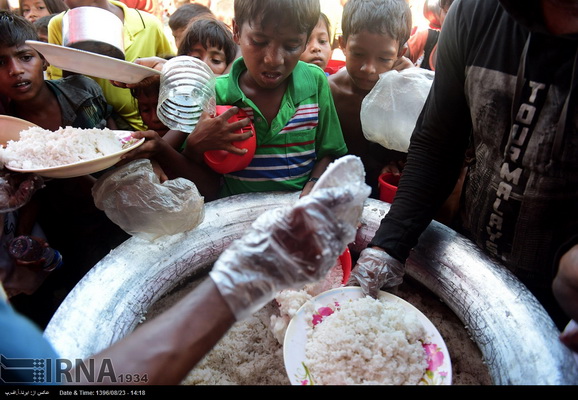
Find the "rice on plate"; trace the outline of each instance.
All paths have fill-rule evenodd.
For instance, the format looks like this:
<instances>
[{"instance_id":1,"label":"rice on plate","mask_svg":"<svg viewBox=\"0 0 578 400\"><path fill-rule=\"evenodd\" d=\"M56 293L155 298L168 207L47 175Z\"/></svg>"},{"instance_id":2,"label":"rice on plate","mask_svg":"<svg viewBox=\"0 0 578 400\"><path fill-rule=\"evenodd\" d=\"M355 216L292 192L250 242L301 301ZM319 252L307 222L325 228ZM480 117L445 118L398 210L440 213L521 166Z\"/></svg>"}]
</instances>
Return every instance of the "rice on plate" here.
<instances>
[{"instance_id":1,"label":"rice on plate","mask_svg":"<svg viewBox=\"0 0 578 400\"><path fill-rule=\"evenodd\" d=\"M444 340L434 324L419 309L397 296L380 290L378 300L365 295L359 286L343 286L322 293L307 301L292 318L287 328L283 345L284 361L287 374L293 385L452 385L452 368L450 356Z\"/></svg>"},{"instance_id":2,"label":"rice on plate","mask_svg":"<svg viewBox=\"0 0 578 400\"><path fill-rule=\"evenodd\" d=\"M399 305L393 302L384 302L367 296L342 304L329 315L323 317L323 323L316 324L308 332L305 348L306 363L316 384L329 385L358 385L362 384L373 385L417 385L426 371L428 365L421 339L425 337L426 331L414 314L408 313Z\"/></svg>"},{"instance_id":3,"label":"rice on plate","mask_svg":"<svg viewBox=\"0 0 578 400\"><path fill-rule=\"evenodd\" d=\"M47 130L37 127L32 127L20 133L20 141L9 140L5 148L0 148L0 161L9 167L28 170L56 167L95 159L118 152L123 150L124 144L114 131L109 129L89 129L73 128L69 126L55 131Z\"/></svg>"}]
</instances>

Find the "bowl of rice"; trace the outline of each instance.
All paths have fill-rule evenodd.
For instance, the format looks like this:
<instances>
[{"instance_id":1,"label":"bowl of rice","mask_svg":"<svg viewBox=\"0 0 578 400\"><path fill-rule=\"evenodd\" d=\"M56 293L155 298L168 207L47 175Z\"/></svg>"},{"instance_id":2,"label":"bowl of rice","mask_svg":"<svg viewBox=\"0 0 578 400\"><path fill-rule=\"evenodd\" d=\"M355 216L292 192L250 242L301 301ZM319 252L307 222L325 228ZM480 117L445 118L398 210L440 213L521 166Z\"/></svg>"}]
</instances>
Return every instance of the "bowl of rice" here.
<instances>
[{"instance_id":1,"label":"bowl of rice","mask_svg":"<svg viewBox=\"0 0 578 400\"><path fill-rule=\"evenodd\" d=\"M0 161L9 169L16 172L29 173L35 173L41 176L52 178L68 178L86 175L101 171L113 166L120 161L122 155L134 149L143 143L144 139L139 140L132 138L130 131L123 131L106 129L86 129L67 127L52 131L43 129L39 127L32 127L20 132L20 140L8 140L5 147L0 148Z\"/></svg>"},{"instance_id":2,"label":"bowl of rice","mask_svg":"<svg viewBox=\"0 0 578 400\"><path fill-rule=\"evenodd\" d=\"M286 372L293 385L451 385L452 369L448 350L442 337L431 321L411 304L398 297L386 292L381 292L378 300L365 295L359 287L350 286L333 289L320 294L303 305L291 320L284 338L283 349Z\"/></svg>"}]
</instances>

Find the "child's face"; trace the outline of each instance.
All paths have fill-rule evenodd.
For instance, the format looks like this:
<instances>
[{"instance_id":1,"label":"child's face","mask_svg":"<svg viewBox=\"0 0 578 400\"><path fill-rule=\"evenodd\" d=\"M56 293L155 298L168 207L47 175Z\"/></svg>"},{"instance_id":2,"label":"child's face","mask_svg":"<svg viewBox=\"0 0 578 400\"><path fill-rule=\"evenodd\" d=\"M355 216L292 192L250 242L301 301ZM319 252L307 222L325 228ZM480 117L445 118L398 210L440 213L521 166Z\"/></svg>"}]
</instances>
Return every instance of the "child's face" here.
<instances>
[{"instance_id":1,"label":"child's face","mask_svg":"<svg viewBox=\"0 0 578 400\"><path fill-rule=\"evenodd\" d=\"M6 96L16 103L34 99L44 86L44 79L43 72L46 64L39 54L29 46L24 44L24 45L9 47L0 47L0 94Z\"/></svg>"},{"instance_id":2,"label":"child's face","mask_svg":"<svg viewBox=\"0 0 578 400\"><path fill-rule=\"evenodd\" d=\"M31 22L35 21L41 17L51 15L45 4L43 0L21 0L22 7L21 11L24 18Z\"/></svg>"},{"instance_id":3,"label":"child's face","mask_svg":"<svg viewBox=\"0 0 578 400\"><path fill-rule=\"evenodd\" d=\"M381 73L389 71L393 68L395 61L402 56L405 49L400 50L398 41L393 39L387 35L363 31L356 34L350 35L346 42L342 37L339 38L340 46L344 53L346 60L346 65L347 71L355 86L363 90L370 91L376 84Z\"/></svg>"},{"instance_id":4,"label":"child's face","mask_svg":"<svg viewBox=\"0 0 578 400\"><path fill-rule=\"evenodd\" d=\"M157 113L158 98L158 94L150 93L146 92L141 94L136 98L138 103L138 109L144 124L146 125L149 130L153 130L157 132L161 137L169 130L159 119Z\"/></svg>"},{"instance_id":5,"label":"child's face","mask_svg":"<svg viewBox=\"0 0 578 400\"><path fill-rule=\"evenodd\" d=\"M282 85L291 74L299 60L306 46L307 34L303 32L299 32L287 27L269 23L265 28L261 28L259 24L253 21L251 26L247 21L241 28L234 22L234 38L239 46L246 65L248 74L245 78L250 85L255 84L262 89L274 89Z\"/></svg>"},{"instance_id":6,"label":"child's face","mask_svg":"<svg viewBox=\"0 0 578 400\"><path fill-rule=\"evenodd\" d=\"M186 27L181 27L183 28L174 29L172 30L172 34L174 38L176 47L179 48L184 36L185 30L186 32Z\"/></svg>"},{"instance_id":7,"label":"child's face","mask_svg":"<svg viewBox=\"0 0 578 400\"><path fill-rule=\"evenodd\" d=\"M196 43L189 51L187 55L200 59L208 65L215 75L219 75L223 74L227 67L226 60L226 56L223 50L216 47L207 45L206 48L199 43Z\"/></svg>"},{"instance_id":8,"label":"child's face","mask_svg":"<svg viewBox=\"0 0 578 400\"><path fill-rule=\"evenodd\" d=\"M40 41L48 43L48 34L47 29L37 29L38 39Z\"/></svg>"},{"instance_id":9,"label":"child's face","mask_svg":"<svg viewBox=\"0 0 578 400\"><path fill-rule=\"evenodd\" d=\"M327 27L322 19L321 19L313 30L305 50L302 54L300 58L304 62L316 64L323 69L325 69L331 57L332 53Z\"/></svg>"}]
</instances>

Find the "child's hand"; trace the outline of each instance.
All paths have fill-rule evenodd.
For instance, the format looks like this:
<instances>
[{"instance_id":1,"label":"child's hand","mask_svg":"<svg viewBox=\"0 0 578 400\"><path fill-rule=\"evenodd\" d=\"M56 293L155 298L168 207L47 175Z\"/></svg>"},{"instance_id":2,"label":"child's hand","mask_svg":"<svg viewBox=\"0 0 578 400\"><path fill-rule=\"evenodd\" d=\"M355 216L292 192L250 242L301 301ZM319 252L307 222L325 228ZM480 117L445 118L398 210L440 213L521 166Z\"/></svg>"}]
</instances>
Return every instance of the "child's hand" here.
<instances>
[{"instance_id":1,"label":"child's hand","mask_svg":"<svg viewBox=\"0 0 578 400\"><path fill-rule=\"evenodd\" d=\"M148 131L140 131L132 132L132 137L136 139L145 138L145 142L136 148L124 154L121 158L122 164L136 159L145 158L150 159L155 157L167 144L157 132L150 130Z\"/></svg>"},{"instance_id":2,"label":"child's hand","mask_svg":"<svg viewBox=\"0 0 578 400\"><path fill-rule=\"evenodd\" d=\"M189 156L193 155L202 155L205 151L214 150L224 150L240 156L244 154L249 150L236 147L233 142L244 140L252 136L254 133L250 131L241 133L237 132L250 123L250 118L245 118L237 122L229 123L228 120L240 110L235 106L218 116L212 118L208 113L203 112L193 132L186 138L186 145L184 153Z\"/></svg>"},{"instance_id":3,"label":"child's hand","mask_svg":"<svg viewBox=\"0 0 578 400\"><path fill-rule=\"evenodd\" d=\"M402 171L405 164L403 161L391 161L391 162L383 167L380 173L380 174L389 173L395 174L397 175L401 174Z\"/></svg>"},{"instance_id":4,"label":"child's hand","mask_svg":"<svg viewBox=\"0 0 578 400\"><path fill-rule=\"evenodd\" d=\"M410 68L415 67L414 65L408 57L403 56L399 58L394 62L394 64L392 70L401 71Z\"/></svg>"},{"instance_id":5,"label":"child's hand","mask_svg":"<svg viewBox=\"0 0 578 400\"><path fill-rule=\"evenodd\" d=\"M165 59L160 57L156 57L152 56L154 57L139 58L134 61L134 63L154 69L161 71L164 65L168 60Z\"/></svg>"},{"instance_id":6,"label":"child's hand","mask_svg":"<svg viewBox=\"0 0 578 400\"><path fill-rule=\"evenodd\" d=\"M15 262L13 269L10 275L3 280L2 284L6 293L9 298L21 294L31 295L38 289L50 274L50 271L44 271L39 266Z\"/></svg>"},{"instance_id":7,"label":"child's hand","mask_svg":"<svg viewBox=\"0 0 578 400\"><path fill-rule=\"evenodd\" d=\"M162 168L159 163L155 160L151 160L152 168L153 166L153 171L155 174L159 179L160 183L163 183L169 179L167 175Z\"/></svg>"},{"instance_id":8,"label":"child's hand","mask_svg":"<svg viewBox=\"0 0 578 400\"><path fill-rule=\"evenodd\" d=\"M134 63L140 65L151 68L156 70L161 71L163 66L167 61L166 59L158 57L149 57L145 58L140 58L135 60ZM141 81L137 83L130 84L118 81L110 80L111 84L118 87L125 88L132 88L140 86L146 86L150 85L151 80L156 80L160 79L160 75L153 75L153 76L145 78Z\"/></svg>"}]
</instances>

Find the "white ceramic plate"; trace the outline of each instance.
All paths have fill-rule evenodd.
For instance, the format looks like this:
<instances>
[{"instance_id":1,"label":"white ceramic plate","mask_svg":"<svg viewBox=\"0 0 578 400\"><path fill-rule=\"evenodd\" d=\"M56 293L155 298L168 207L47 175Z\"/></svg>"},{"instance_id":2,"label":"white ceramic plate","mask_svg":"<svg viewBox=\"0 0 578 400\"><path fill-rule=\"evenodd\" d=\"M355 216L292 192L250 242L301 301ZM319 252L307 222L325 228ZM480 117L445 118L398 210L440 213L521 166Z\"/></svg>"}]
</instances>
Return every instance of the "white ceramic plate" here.
<instances>
[{"instance_id":1,"label":"white ceramic plate","mask_svg":"<svg viewBox=\"0 0 578 400\"><path fill-rule=\"evenodd\" d=\"M146 140L143 138L117 152L94 159L85 161L81 161L65 165L39 169L24 169L14 168L6 165L6 168L15 172L28 173L34 173L44 177L53 178L71 178L90 174L104 170L114 165L119 162L122 155L140 146ZM124 136L126 131L115 131L120 140Z\"/></svg>"},{"instance_id":2,"label":"white ceramic plate","mask_svg":"<svg viewBox=\"0 0 578 400\"><path fill-rule=\"evenodd\" d=\"M305 348L307 340L307 328L312 325L313 317L317 320L329 309L335 310L336 304L339 304L364 297L362 290L358 287L350 286L330 290L320 294L312 299L313 307L307 303L302 306L289 323L284 340L283 352L286 371L292 385L315 385L315 380L306 364ZM433 323L414 306L402 299L389 293L381 291L380 299L398 303L409 313L415 314L427 332L426 337L422 340L424 349L428 355L428 368L419 384L430 385L451 385L452 375L452 369L450 357L445 342Z\"/></svg>"},{"instance_id":3,"label":"white ceramic plate","mask_svg":"<svg viewBox=\"0 0 578 400\"><path fill-rule=\"evenodd\" d=\"M25 42L42 54L50 64L60 69L93 77L117 81L125 83L137 83L148 77L156 75L160 75L160 71L130 62L98 54L69 47L31 40Z\"/></svg>"}]
</instances>

